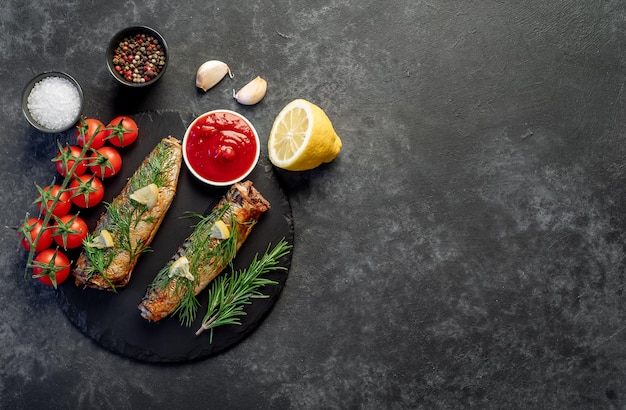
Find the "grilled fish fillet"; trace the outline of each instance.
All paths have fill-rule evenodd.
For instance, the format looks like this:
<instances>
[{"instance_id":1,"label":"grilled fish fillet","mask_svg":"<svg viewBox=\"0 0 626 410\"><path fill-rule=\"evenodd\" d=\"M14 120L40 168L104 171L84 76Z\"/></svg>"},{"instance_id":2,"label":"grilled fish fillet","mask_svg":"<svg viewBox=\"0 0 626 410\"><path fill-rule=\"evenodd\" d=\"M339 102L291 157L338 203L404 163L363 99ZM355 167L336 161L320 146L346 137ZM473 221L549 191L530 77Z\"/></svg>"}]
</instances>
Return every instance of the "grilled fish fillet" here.
<instances>
[{"instance_id":1,"label":"grilled fish fillet","mask_svg":"<svg viewBox=\"0 0 626 410\"><path fill-rule=\"evenodd\" d=\"M97 223L94 232L94 237L106 228L113 238L113 247L102 249L84 248L78 259L73 272L76 285L113 291L128 284L133 270L141 254L150 244L157 232L175 196L182 159L182 148L180 142L171 136L160 141L133 174L120 193L109 205ZM158 187L157 203L151 208L130 200L129 196L135 191L154 182Z\"/></svg>"},{"instance_id":2,"label":"grilled fish fillet","mask_svg":"<svg viewBox=\"0 0 626 410\"><path fill-rule=\"evenodd\" d=\"M181 281L191 280L180 276L169 277L163 274L175 261L184 256L190 260L189 271L194 277L192 290L195 296L201 292L230 262L234 255L224 258L211 252L219 248L221 243L229 239L215 239L210 237L210 226L199 224L194 231L184 242L150 286L138 307L142 317L150 321L158 321L172 313L177 309L190 287L181 285ZM263 213L270 209L270 204L252 184L251 180L234 184L213 209L214 214L223 209L228 210L219 218L228 226L234 227L230 238L238 251ZM205 259L202 255L209 255Z\"/></svg>"}]
</instances>

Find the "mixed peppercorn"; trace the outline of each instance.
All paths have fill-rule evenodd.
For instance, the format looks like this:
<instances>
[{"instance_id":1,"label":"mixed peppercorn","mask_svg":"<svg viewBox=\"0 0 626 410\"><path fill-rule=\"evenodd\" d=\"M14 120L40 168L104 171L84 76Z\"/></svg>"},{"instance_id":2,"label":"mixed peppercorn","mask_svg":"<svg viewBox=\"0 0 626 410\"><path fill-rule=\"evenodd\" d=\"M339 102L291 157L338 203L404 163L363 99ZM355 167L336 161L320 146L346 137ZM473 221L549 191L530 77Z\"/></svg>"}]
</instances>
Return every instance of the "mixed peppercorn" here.
<instances>
[{"instance_id":1,"label":"mixed peppercorn","mask_svg":"<svg viewBox=\"0 0 626 410\"><path fill-rule=\"evenodd\" d=\"M126 81L134 83L143 83L151 81L161 72L165 65L165 52L158 39L150 35L138 33L136 35L127 37L120 41L113 54L112 61L116 70Z\"/></svg>"}]
</instances>

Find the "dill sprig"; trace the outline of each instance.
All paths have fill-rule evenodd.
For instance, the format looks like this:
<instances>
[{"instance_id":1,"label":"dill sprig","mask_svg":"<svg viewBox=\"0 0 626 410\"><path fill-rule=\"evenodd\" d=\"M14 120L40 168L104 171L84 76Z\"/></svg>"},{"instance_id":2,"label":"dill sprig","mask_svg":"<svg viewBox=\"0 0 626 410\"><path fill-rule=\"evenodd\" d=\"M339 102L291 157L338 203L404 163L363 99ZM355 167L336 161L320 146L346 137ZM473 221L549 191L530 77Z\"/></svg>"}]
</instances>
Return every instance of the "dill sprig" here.
<instances>
[{"instance_id":1,"label":"dill sprig","mask_svg":"<svg viewBox=\"0 0 626 410\"><path fill-rule=\"evenodd\" d=\"M107 211L111 221L109 228L118 240L117 246L129 253L129 261L133 261L140 254L144 252L150 252L149 248L143 246L143 242L138 239L133 243L131 236L132 229L135 229L143 214L147 208L137 208L130 202L118 203L115 202L107 205Z\"/></svg>"},{"instance_id":2,"label":"dill sprig","mask_svg":"<svg viewBox=\"0 0 626 410\"><path fill-rule=\"evenodd\" d=\"M205 330L210 330L210 343L212 343L214 328L223 325L241 325L240 317L246 315L243 307L251 303L250 298L268 298L258 290L264 286L277 284L277 282L261 277L266 273L277 270L286 270L286 268L279 265L280 259L289 253L292 246L283 239L270 251L271 244L260 259L257 253L248 268L234 272L230 275L218 276L212 283L209 295L208 309L203 319L201 327L197 330L196 335L200 334Z\"/></svg>"},{"instance_id":3,"label":"dill sprig","mask_svg":"<svg viewBox=\"0 0 626 410\"><path fill-rule=\"evenodd\" d=\"M141 254L152 250L148 247L144 246L144 242L140 239L133 241L130 234L142 220L149 224L157 218L152 216L143 217L149 211L146 206L129 198L123 202L114 201L110 203L105 203L108 220L105 226L116 238L114 248L126 251L129 255L129 262L131 263ZM160 187L165 183L164 174L173 163L169 158L170 147L161 140L150 154L145 162L140 165L131 178L129 194L147 185L153 183ZM104 272L113 259L113 251L104 249L84 247L86 257L92 263L87 272L89 278L95 274L100 274L112 286Z\"/></svg>"},{"instance_id":4,"label":"dill sprig","mask_svg":"<svg viewBox=\"0 0 626 410\"><path fill-rule=\"evenodd\" d=\"M173 315L178 315L181 324L189 328L196 317L200 304L194 292L196 280L192 281L191 280L178 277L175 285L176 293L180 292L184 297L178 307L174 310Z\"/></svg>"},{"instance_id":5,"label":"dill sprig","mask_svg":"<svg viewBox=\"0 0 626 410\"><path fill-rule=\"evenodd\" d=\"M178 257L185 256L189 259L190 272L194 277L193 281L176 276L170 277L170 268L175 258L164 268L160 270L151 286L156 289L164 289L172 283L174 287L173 293L181 297L180 303L172 314L178 316L182 325L189 327L195 319L200 304L195 294L195 288L199 281L198 269L207 266L225 266L231 264L236 254L239 231L237 227L238 222L232 214L228 215L231 235L227 239L219 240L211 237L211 232L214 224L226 216L230 209L230 204L225 204L205 216L198 214L189 214L188 216L201 218L194 227L194 231L183 244L177 253Z\"/></svg>"},{"instance_id":6,"label":"dill sprig","mask_svg":"<svg viewBox=\"0 0 626 410\"><path fill-rule=\"evenodd\" d=\"M168 155L170 148L164 142L160 142L157 148L155 154L148 157L146 162L142 164L133 177L131 181L132 192L153 183L160 187L165 183L164 176L163 176L167 169L171 167L172 163L171 158L168 162Z\"/></svg>"},{"instance_id":7,"label":"dill sprig","mask_svg":"<svg viewBox=\"0 0 626 410\"><path fill-rule=\"evenodd\" d=\"M187 254L191 254L190 263L191 266L199 266L203 263L211 263L220 264L229 263L235 257L238 236L237 221L232 212L230 205L227 203L222 206L213 210L209 215L201 218L194 228L194 232L191 236ZM210 246L211 241L215 241L211 237L211 233L213 226L218 220L222 219L229 212L228 218L230 221L230 237L217 243L216 246Z\"/></svg>"},{"instance_id":8,"label":"dill sprig","mask_svg":"<svg viewBox=\"0 0 626 410\"><path fill-rule=\"evenodd\" d=\"M104 274L105 269L110 265L114 257L114 253L107 249L101 249L90 246L84 246L85 255L91 263L86 269L87 278L93 277L93 275L100 274L111 287L112 291L116 292L116 288L108 277L108 276ZM93 238L97 235L89 234L83 243L88 243L93 242Z\"/></svg>"},{"instance_id":9,"label":"dill sprig","mask_svg":"<svg viewBox=\"0 0 626 410\"><path fill-rule=\"evenodd\" d=\"M199 218L199 222L194 226L194 231L184 242L177 252L176 257L173 257L169 264L158 272L151 286L162 289L168 286L171 281L176 279L176 277L169 277L169 269L172 263L180 256L187 256L189 260L191 273L196 277L194 268L200 262L209 262L213 257L220 256L224 247L228 248L230 254L222 256L233 258L236 251L236 238L235 234L236 230L232 229L233 220L231 223L231 237L216 246L210 246L213 239L209 237L212 227L218 219L220 219L229 208L229 203L225 206L213 211L208 215L204 215L196 213L188 213L186 217L194 217Z\"/></svg>"}]
</instances>

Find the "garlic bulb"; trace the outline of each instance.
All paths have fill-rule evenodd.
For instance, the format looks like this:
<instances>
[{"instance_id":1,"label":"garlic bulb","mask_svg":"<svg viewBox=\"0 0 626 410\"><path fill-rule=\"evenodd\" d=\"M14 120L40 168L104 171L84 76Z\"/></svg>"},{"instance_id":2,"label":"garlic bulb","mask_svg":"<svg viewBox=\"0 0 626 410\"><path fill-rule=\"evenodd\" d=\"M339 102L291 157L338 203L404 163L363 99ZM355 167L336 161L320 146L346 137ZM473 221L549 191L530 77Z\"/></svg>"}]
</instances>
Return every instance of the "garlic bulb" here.
<instances>
[{"instance_id":1,"label":"garlic bulb","mask_svg":"<svg viewBox=\"0 0 626 410\"><path fill-rule=\"evenodd\" d=\"M233 91L233 96L240 104L247 105L254 105L262 100L266 93L267 87L267 83L264 79L258 76L243 87L237 92Z\"/></svg>"},{"instance_id":2,"label":"garlic bulb","mask_svg":"<svg viewBox=\"0 0 626 410\"><path fill-rule=\"evenodd\" d=\"M214 86L222 80L227 73L231 79L234 77L227 64L218 60L209 60L202 64L198 69L196 75L196 86L206 92L208 90Z\"/></svg>"}]
</instances>

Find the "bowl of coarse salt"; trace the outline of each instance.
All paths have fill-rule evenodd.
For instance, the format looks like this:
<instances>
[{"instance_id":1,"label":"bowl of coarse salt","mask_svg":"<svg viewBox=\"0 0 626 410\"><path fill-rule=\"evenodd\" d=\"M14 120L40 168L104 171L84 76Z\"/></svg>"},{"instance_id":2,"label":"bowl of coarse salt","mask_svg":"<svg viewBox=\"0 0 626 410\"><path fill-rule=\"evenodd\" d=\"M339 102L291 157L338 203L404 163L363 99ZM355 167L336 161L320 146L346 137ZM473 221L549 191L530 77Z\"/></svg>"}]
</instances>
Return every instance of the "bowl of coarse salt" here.
<instances>
[{"instance_id":1,"label":"bowl of coarse salt","mask_svg":"<svg viewBox=\"0 0 626 410\"><path fill-rule=\"evenodd\" d=\"M47 133L57 133L66 131L78 122L83 108L83 92L77 81L68 74L61 72L44 72L34 77L24 89L22 99L22 110L29 123L38 130Z\"/></svg>"}]
</instances>

